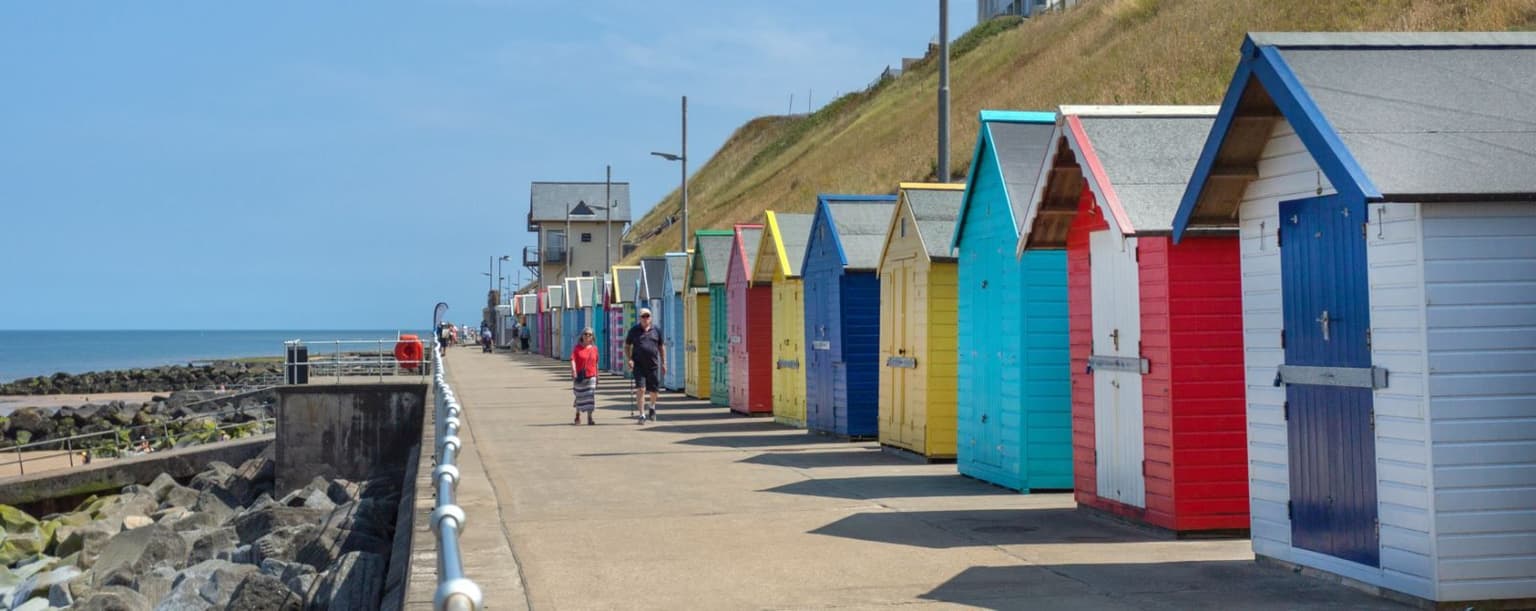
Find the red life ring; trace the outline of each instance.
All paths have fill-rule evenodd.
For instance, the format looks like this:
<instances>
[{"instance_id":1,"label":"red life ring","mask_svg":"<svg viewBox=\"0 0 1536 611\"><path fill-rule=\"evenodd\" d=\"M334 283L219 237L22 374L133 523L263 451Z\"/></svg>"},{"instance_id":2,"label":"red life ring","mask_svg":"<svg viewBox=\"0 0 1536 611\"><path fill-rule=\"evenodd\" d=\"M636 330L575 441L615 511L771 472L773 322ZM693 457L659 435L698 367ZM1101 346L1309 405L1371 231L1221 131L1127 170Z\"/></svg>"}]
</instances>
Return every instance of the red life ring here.
<instances>
[{"instance_id":1,"label":"red life ring","mask_svg":"<svg viewBox=\"0 0 1536 611\"><path fill-rule=\"evenodd\" d=\"M424 351L423 344L415 334L405 334L401 336L394 349L394 356L402 369L411 370L416 370L422 362Z\"/></svg>"}]
</instances>

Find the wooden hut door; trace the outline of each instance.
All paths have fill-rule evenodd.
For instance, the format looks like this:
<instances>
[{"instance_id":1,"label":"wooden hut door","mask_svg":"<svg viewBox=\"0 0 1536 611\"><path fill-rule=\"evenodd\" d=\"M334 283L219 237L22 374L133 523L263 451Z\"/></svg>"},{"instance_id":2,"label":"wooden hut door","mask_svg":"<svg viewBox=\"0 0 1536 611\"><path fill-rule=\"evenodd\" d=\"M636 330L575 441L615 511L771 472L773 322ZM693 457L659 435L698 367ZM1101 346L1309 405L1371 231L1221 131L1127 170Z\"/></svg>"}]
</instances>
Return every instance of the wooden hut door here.
<instances>
[{"instance_id":1,"label":"wooden hut door","mask_svg":"<svg viewBox=\"0 0 1536 611\"><path fill-rule=\"evenodd\" d=\"M909 381L903 359L907 356L908 337L911 312L908 302L908 280L910 260L895 261L886 275L890 298L885 306L891 309L890 345L887 349L889 356L885 365L890 371L891 389L890 387L891 407L890 425L897 441L906 444L914 441L910 433L907 391Z\"/></svg>"},{"instance_id":2,"label":"wooden hut door","mask_svg":"<svg viewBox=\"0 0 1536 611\"><path fill-rule=\"evenodd\" d=\"M1366 248L1362 230L1365 215L1341 197L1332 196L1280 203L1284 364L1279 374L1286 387L1285 415L1288 431L1291 529L1293 546L1371 566L1379 566L1379 545L1373 389L1386 381L1371 364Z\"/></svg>"},{"instance_id":3,"label":"wooden hut door","mask_svg":"<svg viewBox=\"0 0 1536 611\"><path fill-rule=\"evenodd\" d=\"M1098 496L1138 507L1145 507L1145 490L1143 469L1144 449L1140 345L1139 278L1135 257L1135 241L1109 229L1090 233L1090 260L1093 344L1090 365L1093 369L1096 468Z\"/></svg>"}]
</instances>

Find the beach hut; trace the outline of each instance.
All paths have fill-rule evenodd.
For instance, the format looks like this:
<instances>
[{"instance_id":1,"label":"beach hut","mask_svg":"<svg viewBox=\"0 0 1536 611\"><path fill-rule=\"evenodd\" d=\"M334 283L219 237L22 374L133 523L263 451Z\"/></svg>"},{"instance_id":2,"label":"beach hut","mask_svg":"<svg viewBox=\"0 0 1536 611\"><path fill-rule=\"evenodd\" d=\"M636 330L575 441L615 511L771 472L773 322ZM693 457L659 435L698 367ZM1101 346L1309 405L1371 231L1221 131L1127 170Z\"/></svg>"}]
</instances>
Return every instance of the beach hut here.
<instances>
[{"instance_id":1,"label":"beach hut","mask_svg":"<svg viewBox=\"0 0 1536 611\"><path fill-rule=\"evenodd\" d=\"M667 272L667 261L664 256L641 258L641 274L637 282L636 301L637 309L641 307L650 309L652 313L652 323L661 330L663 337L663 344L665 348L665 336L667 329L672 323L665 315L666 295L664 291Z\"/></svg>"},{"instance_id":2,"label":"beach hut","mask_svg":"<svg viewBox=\"0 0 1536 611\"><path fill-rule=\"evenodd\" d=\"M878 434L879 335L880 287L876 272L883 240L897 198L892 195L836 195L820 194L802 266L804 278L804 322L808 346L806 373L808 429L848 439L873 438Z\"/></svg>"},{"instance_id":3,"label":"beach hut","mask_svg":"<svg viewBox=\"0 0 1536 611\"><path fill-rule=\"evenodd\" d=\"M581 278L566 278L565 283L565 307L563 311L563 331L565 346L565 357L569 358L569 353L577 344L581 330L586 325L583 307L583 296Z\"/></svg>"},{"instance_id":4,"label":"beach hut","mask_svg":"<svg viewBox=\"0 0 1536 611\"><path fill-rule=\"evenodd\" d=\"M772 392L774 421L784 424L804 428L806 423L804 299L800 268L814 215L766 211L765 216L765 230L754 265L753 286L772 284L772 335L773 353Z\"/></svg>"},{"instance_id":5,"label":"beach hut","mask_svg":"<svg viewBox=\"0 0 1536 611\"><path fill-rule=\"evenodd\" d=\"M630 373L624 351L624 344L629 328L635 324L637 317L637 311L635 303L635 293L641 270L640 266L614 266L612 270L613 284L613 299L609 306L609 339L611 366L611 371L627 377Z\"/></svg>"},{"instance_id":6,"label":"beach hut","mask_svg":"<svg viewBox=\"0 0 1536 611\"><path fill-rule=\"evenodd\" d=\"M690 276L690 288L706 290L708 299L697 301L701 308L696 315L700 336L696 340L702 353L700 359L707 362L707 374L700 381L702 397L716 405L730 406L729 338L727 323L728 304L725 287L727 269L735 234L730 230L701 230L696 233L695 255Z\"/></svg>"},{"instance_id":7,"label":"beach hut","mask_svg":"<svg viewBox=\"0 0 1536 611\"><path fill-rule=\"evenodd\" d=\"M1050 145L1056 116L1049 112L981 111L979 132L962 208L951 245L959 257L957 464L960 473L1020 491L1072 488L1070 385L1068 354L1065 255L1060 251L1033 250L1014 258L1020 223Z\"/></svg>"},{"instance_id":8,"label":"beach hut","mask_svg":"<svg viewBox=\"0 0 1536 611\"><path fill-rule=\"evenodd\" d=\"M611 364L608 323L608 305L610 297L609 288L611 281L609 275L605 273L591 279L591 302L593 306L593 311L586 324L592 327L594 334L594 345L598 350L598 370L609 370Z\"/></svg>"},{"instance_id":9,"label":"beach hut","mask_svg":"<svg viewBox=\"0 0 1536 611\"><path fill-rule=\"evenodd\" d=\"M1240 244L1252 541L1259 558L1313 569L1436 603L1439 608L1485 607L1536 598L1536 310L1536 130L1536 35L1525 33L1333 34L1250 34L1175 218L1172 239L1181 244L1209 231L1238 231Z\"/></svg>"},{"instance_id":10,"label":"beach hut","mask_svg":"<svg viewBox=\"0 0 1536 611\"><path fill-rule=\"evenodd\" d=\"M556 359L567 360L569 355L568 345L564 343L562 312L564 308L564 290L563 285L556 284L546 286L546 292L548 299L546 309L548 325L547 333L548 341L548 350L547 355Z\"/></svg>"},{"instance_id":11,"label":"beach hut","mask_svg":"<svg viewBox=\"0 0 1536 611\"><path fill-rule=\"evenodd\" d=\"M663 310L662 318L668 323L662 327L666 349L666 360L667 370L663 376L662 384L667 390L680 391L684 388L685 331L688 326L684 316L683 294L688 266L688 254L684 252L670 252L665 255L667 265L662 286Z\"/></svg>"},{"instance_id":12,"label":"beach hut","mask_svg":"<svg viewBox=\"0 0 1536 611\"><path fill-rule=\"evenodd\" d=\"M957 335L958 274L949 244L963 198L963 183L900 183L899 200L885 234L879 268L880 288L880 328L878 435L880 443L934 459L953 459L956 453Z\"/></svg>"},{"instance_id":13,"label":"beach hut","mask_svg":"<svg viewBox=\"0 0 1536 611\"><path fill-rule=\"evenodd\" d=\"M536 293L534 303L535 307L532 318L532 328L530 328L530 348L537 354L547 354L545 328L547 324L547 293L545 289L539 288Z\"/></svg>"},{"instance_id":14,"label":"beach hut","mask_svg":"<svg viewBox=\"0 0 1536 611\"><path fill-rule=\"evenodd\" d=\"M708 399L717 404L728 404L728 389L720 402L715 401L715 379L717 375L715 364L715 305L724 301L723 294L719 300L714 298L716 283L711 280L718 278L722 288L733 232L724 230L700 230L695 232L695 247L689 269L687 310L689 338L685 392L692 397Z\"/></svg>"},{"instance_id":15,"label":"beach hut","mask_svg":"<svg viewBox=\"0 0 1536 611\"><path fill-rule=\"evenodd\" d=\"M735 226L726 280L728 331L728 364L730 368L730 407L735 412L748 415L772 413L772 393L773 352L772 347L772 286L752 286L751 278L763 233L763 225L739 224Z\"/></svg>"},{"instance_id":16,"label":"beach hut","mask_svg":"<svg viewBox=\"0 0 1536 611\"><path fill-rule=\"evenodd\" d=\"M1046 168L1025 213L1018 250L1066 250L1076 499L1079 504L1172 531L1247 530L1249 523L1243 386L1240 276L1236 233L1202 235L1175 245L1169 239L1173 216L1214 119L1217 107L1195 106L1061 107Z\"/></svg>"}]
</instances>

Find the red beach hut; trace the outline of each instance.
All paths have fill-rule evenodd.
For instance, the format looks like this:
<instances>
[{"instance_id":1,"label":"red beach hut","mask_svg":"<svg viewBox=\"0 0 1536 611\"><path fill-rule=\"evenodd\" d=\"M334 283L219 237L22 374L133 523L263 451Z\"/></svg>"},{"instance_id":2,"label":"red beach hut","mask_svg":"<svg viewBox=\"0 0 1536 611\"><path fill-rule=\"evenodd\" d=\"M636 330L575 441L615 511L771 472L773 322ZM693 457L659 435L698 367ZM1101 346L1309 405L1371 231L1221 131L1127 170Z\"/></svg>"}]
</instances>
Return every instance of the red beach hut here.
<instances>
[{"instance_id":1,"label":"red beach hut","mask_svg":"<svg viewBox=\"0 0 1536 611\"><path fill-rule=\"evenodd\" d=\"M1025 216L1018 249L1066 249L1067 269L1075 498L1079 504L1177 532L1249 529L1244 387L1241 280L1238 239L1231 232L1188 237L1173 245L1170 236L1174 215L1213 122L1217 107L1117 107L1062 107L1047 162Z\"/></svg>"},{"instance_id":2,"label":"red beach hut","mask_svg":"<svg viewBox=\"0 0 1536 611\"><path fill-rule=\"evenodd\" d=\"M774 356L772 332L773 304L772 287L768 285L753 286L751 281L763 230L763 225L735 225L726 281L730 378L730 406L733 411L744 414L771 414L773 410L772 383Z\"/></svg>"}]
</instances>

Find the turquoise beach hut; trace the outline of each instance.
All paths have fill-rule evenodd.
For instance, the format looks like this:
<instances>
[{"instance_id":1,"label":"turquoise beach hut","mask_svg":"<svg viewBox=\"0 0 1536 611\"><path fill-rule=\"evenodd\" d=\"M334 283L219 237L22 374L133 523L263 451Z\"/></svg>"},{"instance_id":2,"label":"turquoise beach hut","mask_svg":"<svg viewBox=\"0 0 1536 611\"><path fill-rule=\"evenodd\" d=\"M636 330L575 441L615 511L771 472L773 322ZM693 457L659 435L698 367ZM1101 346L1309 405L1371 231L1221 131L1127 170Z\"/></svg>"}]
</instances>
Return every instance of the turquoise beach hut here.
<instances>
[{"instance_id":1,"label":"turquoise beach hut","mask_svg":"<svg viewBox=\"0 0 1536 611\"><path fill-rule=\"evenodd\" d=\"M1018 491L1073 488L1066 262L1063 250L1032 250L1015 258L1019 228L1053 139L1054 112L983 111L964 201L951 243L959 258L959 369L957 466L960 473Z\"/></svg>"},{"instance_id":2,"label":"turquoise beach hut","mask_svg":"<svg viewBox=\"0 0 1536 611\"><path fill-rule=\"evenodd\" d=\"M590 295L591 313L587 319L587 324L594 329L594 344L599 350L598 364L599 370L605 371L609 369L609 354L610 348L608 340L607 309L610 278L608 273L592 278Z\"/></svg>"},{"instance_id":3,"label":"turquoise beach hut","mask_svg":"<svg viewBox=\"0 0 1536 611\"><path fill-rule=\"evenodd\" d=\"M666 350L666 370L661 384L668 390L681 391L684 387L684 354L686 324L683 306L683 291L686 286L686 276L688 272L688 254L684 252L670 252L665 254L666 262L666 272L662 280L661 295L663 299L662 318L666 323L662 328Z\"/></svg>"}]
</instances>

